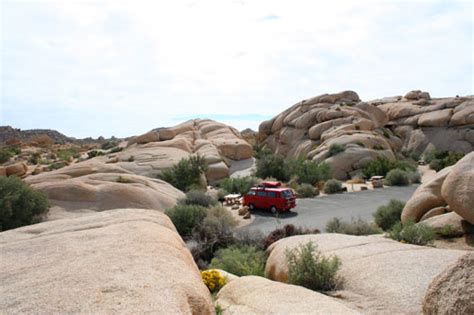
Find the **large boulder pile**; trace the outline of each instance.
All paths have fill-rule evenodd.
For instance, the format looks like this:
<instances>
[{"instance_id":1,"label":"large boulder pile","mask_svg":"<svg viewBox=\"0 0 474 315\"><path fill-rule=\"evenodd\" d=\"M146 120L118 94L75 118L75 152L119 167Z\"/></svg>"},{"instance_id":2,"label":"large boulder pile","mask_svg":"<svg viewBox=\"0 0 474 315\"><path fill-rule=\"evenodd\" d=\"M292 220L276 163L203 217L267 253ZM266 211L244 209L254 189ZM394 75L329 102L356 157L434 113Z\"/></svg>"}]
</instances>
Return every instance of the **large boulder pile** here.
<instances>
[{"instance_id":1,"label":"large boulder pile","mask_svg":"<svg viewBox=\"0 0 474 315\"><path fill-rule=\"evenodd\" d=\"M169 168L182 159L192 154L198 154L204 157L209 164L206 176L208 182L214 182L229 176L231 167L234 162L252 158L252 146L246 141L242 137L236 129L221 123L205 119L194 119L170 128L159 128L129 140L127 148L114 156L117 165L136 174L152 177L156 177L163 169ZM108 161L101 156L100 160Z\"/></svg>"},{"instance_id":2,"label":"large boulder pile","mask_svg":"<svg viewBox=\"0 0 474 315\"><path fill-rule=\"evenodd\" d=\"M474 102L472 97L464 97L432 99L427 92L411 91L404 97L390 97L367 102L362 102L354 91L345 91L335 94L325 94L301 101L269 120L260 123L258 139L277 154L287 157L304 156L316 162L325 161L330 164L335 178L345 179L354 175L370 161L379 156L392 160L400 157L401 152L420 154L434 149L468 153L474 149ZM339 145L345 147L345 151L332 156L329 149L333 145Z\"/></svg>"},{"instance_id":3,"label":"large boulder pile","mask_svg":"<svg viewBox=\"0 0 474 315\"><path fill-rule=\"evenodd\" d=\"M289 285L269 280L262 277L251 276L247 276L233 280L228 284L218 293L216 302L221 306L225 314L246 315L257 314L358 314L360 313L347 307L336 299L299 286Z\"/></svg>"},{"instance_id":4,"label":"large boulder pile","mask_svg":"<svg viewBox=\"0 0 474 315\"><path fill-rule=\"evenodd\" d=\"M66 219L38 224L0 233L0 280L2 284L0 291L0 309L5 313L78 314L106 313L207 314L214 314L214 308L209 291L202 281L197 267L190 253L168 217L156 211L133 209L122 209L98 213L70 220Z\"/></svg>"},{"instance_id":5,"label":"large boulder pile","mask_svg":"<svg viewBox=\"0 0 474 315\"><path fill-rule=\"evenodd\" d=\"M320 234L296 236L282 239L271 245L268 250L269 256L266 266L266 276L273 280L288 282L288 268L286 256L287 250L292 250L305 243L313 242L325 256L337 255L341 260L342 264L339 275L344 277L343 290L334 294L342 301L364 313L381 313L410 314L421 313L424 299L431 284L448 268L462 260L469 252L457 250L440 249L404 244L378 236L355 236L336 234ZM450 303L455 303L456 298L453 294L449 294ZM474 267L471 263L465 273L472 273ZM465 301L467 296L463 295L456 300ZM461 279L456 285L460 287L464 285Z\"/></svg>"},{"instance_id":6,"label":"large boulder pile","mask_svg":"<svg viewBox=\"0 0 474 315\"><path fill-rule=\"evenodd\" d=\"M325 161L330 164L334 177L341 179L346 179L370 161L381 155L391 160L395 159L394 151L401 150L401 142L399 138L393 136L389 131L382 128L388 121L387 115L375 106L360 101L358 95L352 91L345 91L337 94L325 94L299 102L270 120L263 122L258 129L264 144L278 154L288 157L304 156L316 162ZM332 156L329 149L333 145L339 145L344 147L345 151Z\"/></svg>"},{"instance_id":7,"label":"large boulder pile","mask_svg":"<svg viewBox=\"0 0 474 315\"><path fill-rule=\"evenodd\" d=\"M444 169L439 172L431 179L419 186L405 206L402 213L401 220L405 223L410 220L417 222L421 221L437 229L441 229L444 225L451 225L455 234L463 234L463 229L469 225L474 225L474 152L471 152L452 166Z\"/></svg>"},{"instance_id":8,"label":"large boulder pile","mask_svg":"<svg viewBox=\"0 0 474 315\"><path fill-rule=\"evenodd\" d=\"M404 97L400 96L385 98L368 102L387 114L389 121L387 125L403 142L403 149L408 152L412 152L418 154L434 149L449 151L457 151L465 153L471 152L474 148L474 100L473 96L444 98L431 98L428 92L424 92L417 90L407 93Z\"/></svg>"},{"instance_id":9,"label":"large boulder pile","mask_svg":"<svg viewBox=\"0 0 474 315\"><path fill-rule=\"evenodd\" d=\"M138 208L160 210L162 211L175 205L178 199L182 198L184 194L164 181L134 174L114 164L106 164L93 159L54 171L25 178L27 183L46 194L53 208L49 214L48 219L68 217L68 213L79 214L84 210L93 211L100 211L121 208Z\"/></svg>"}]
</instances>

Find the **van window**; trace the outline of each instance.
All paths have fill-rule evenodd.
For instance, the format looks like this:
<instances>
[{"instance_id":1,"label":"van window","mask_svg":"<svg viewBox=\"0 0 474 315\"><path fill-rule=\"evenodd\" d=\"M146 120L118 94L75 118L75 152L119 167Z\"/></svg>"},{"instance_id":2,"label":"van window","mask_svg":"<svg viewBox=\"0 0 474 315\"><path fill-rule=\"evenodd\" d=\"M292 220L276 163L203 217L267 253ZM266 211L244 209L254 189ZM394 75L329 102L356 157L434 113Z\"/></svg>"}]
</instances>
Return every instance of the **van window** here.
<instances>
[{"instance_id":1,"label":"van window","mask_svg":"<svg viewBox=\"0 0 474 315\"><path fill-rule=\"evenodd\" d=\"M263 191L259 191L258 190L257 195L261 197L265 197L266 195L267 194Z\"/></svg>"},{"instance_id":2,"label":"van window","mask_svg":"<svg viewBox=\"0 0 474 315\"><path fill-rule=\"evenodd\" d=\"M276 192L268 192L268 197L275 198L276 198Z\"/></svg>"},{"instance_id":3,"label":"van window","mask_svg":"<svg viewBox=\"0 0 474 315\"><path fill-rule=\"evenodd\" d=\"M250 191L249 190L248 195L253 196L257 195L256 194L256 192L254 191Z\"/></svg>"},{"instance_id":4,"label":"van window","mask_svg":"<svg viewBox=\"0 0 474 315\"><path fill-rule=\"evenodd\" d=\"M284 198L289 198L293 197L293 194L291 190L284 190L286 191L282 191L282 194Z\"/></svg>"}]
</instances>

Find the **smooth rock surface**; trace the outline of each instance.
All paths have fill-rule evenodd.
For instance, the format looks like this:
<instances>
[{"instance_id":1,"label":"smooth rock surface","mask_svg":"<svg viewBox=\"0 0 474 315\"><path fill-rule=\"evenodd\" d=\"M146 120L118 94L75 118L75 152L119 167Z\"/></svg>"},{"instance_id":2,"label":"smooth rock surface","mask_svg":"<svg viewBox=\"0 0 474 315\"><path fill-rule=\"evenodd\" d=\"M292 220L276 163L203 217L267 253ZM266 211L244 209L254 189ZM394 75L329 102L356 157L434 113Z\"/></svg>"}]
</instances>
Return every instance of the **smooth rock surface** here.
<instances>
[{"instance_id":1,"label":"smooth rock surface","mask_svg":"<svg viewBox=\"0 0 474 315\"><path fill-rule=\"evenodd\" d=\"M0 288L0 309L7 314L21 313L48 314L94 313L109 314L153 313L158 314L214 314L214 308L209 291L202 282L198 269L184 243L167 216L155 211L136 209L121 209L98 213L71 220L67 219L33 225L0 233L0 280L2 284Z\"/></svg>"}]
</instances>

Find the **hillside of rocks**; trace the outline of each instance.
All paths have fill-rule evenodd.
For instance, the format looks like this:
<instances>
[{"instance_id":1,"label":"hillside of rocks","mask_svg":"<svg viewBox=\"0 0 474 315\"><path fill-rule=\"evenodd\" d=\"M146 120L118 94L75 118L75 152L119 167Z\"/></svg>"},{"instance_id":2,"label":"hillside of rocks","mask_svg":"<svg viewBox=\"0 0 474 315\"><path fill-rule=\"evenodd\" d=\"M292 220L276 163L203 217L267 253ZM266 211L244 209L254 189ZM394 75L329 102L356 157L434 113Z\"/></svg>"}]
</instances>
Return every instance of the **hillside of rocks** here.
<instances>
[{"instance_id":1,"label":"hillside of rocks","mask_svg":"<svg viewBox=\"0 0 474 315\"><path fill-rule=\"evenodd\" d=\"M353 91L345 91L335 94L325 94L301 101L269 120L262 122L259 128L259 138L262 144L271 149L274 153L288 157L304 156L316 162L325 161L331 165L334 178L347 179L354 175L370 161L380 156L393 160L401 157L401 152L419 154L434 149L470 153L474 146L474 102L472 96L451 98L431 99L428 92L412 91L403 97L399 96L366 102L361 101L357 93ZM333 145L342 145L345 151L331 156L329 149Z\"/></svg>"}]
</instances>

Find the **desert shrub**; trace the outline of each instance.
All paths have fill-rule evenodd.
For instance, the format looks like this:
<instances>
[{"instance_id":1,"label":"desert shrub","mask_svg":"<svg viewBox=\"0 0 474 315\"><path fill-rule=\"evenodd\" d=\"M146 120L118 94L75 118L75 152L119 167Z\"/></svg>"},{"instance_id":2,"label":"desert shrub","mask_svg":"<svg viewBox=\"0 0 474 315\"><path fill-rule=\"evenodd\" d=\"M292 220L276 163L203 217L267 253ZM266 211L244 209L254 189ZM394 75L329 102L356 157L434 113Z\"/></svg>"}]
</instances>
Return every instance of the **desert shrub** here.
<instances>
[{"instance_id":1,"label":"desert shrub","mask_svg":"<svg viewBox=\"0 0 474 315\"><path fill-rule=\"evenodd\" d=\"M310 184L302 183L304 184L299 185L296 190L298 194L304 198L310 198L315 196L319 193L318 192L315 187Z\"/></svg>"},{"instance_id":2,"label":"desert shrub","mask_svg":"<svg viewBox=\"0 0 474 315\"><path fill-rule=\"evenodd\" d=\"M53 170L61 169L62 168L68 165L67 163L63 161L58 161L60 162L57 162L49 164L48 169L52 171Z\"/></svg>"},{"instance_id":3,"label":"desert shrub","mask_svg":"<svg viewBox=\"0 0 474 315\"><path fill-rule=\"evenodd\" d=\"M217 270L210 269L212 270L207 270L201 271L201 277L205 285L207 286L211 293L215 293L219 291L226 283L226 278Z\"/></svg>"},{"instance_id":4,"label":"desert shrub","mask_svg":"<svg viewBox=\"0 0 474 315\"><path fill-rule=\"evenodd\" d=\"M331 144L329 148L329 156L333 156L345 151L345 147L343 145L336 143L332 144Z\"/></svg>"},{"instance_id":5,"label":"desert shrub","mask_svg":"<svg viewBox=\"0 0 474 315\"><path fill-rule=\"evenodd\" d=\"M336 255L330 258L324 257L312 242L309 242L291 251L287 250L286 255L288 263L288 282L295 285L299 285L315 291L328 291L336 289L341 284L342 279L337 276L337 272L342 264L340 260Z\"/></svg>"},{"instance_id":6,"label":"desert shrub","mask_svg":"<svg viewBox=\"0 0 474 315\"><path fill-rule=\"evenodd\" d=\"M187 158L182 159L171 168L163 171L160 176L161 179L169 183L175 187L183 191L188 191L192 185L199 185L200 175L207 171L207 163L203 156L198 155L194 155Z\"/></svg>"},{"instance_id":7,"label":"desert shrub","mask_svg":"<svg viewBox=\"0 0 474 315\"><path fill-rule=\"evenodd\" d=\"M45 147L50 147L54 144L54 140L52 138L45 134L39 134L41 135L36 135L31 138L31 142L32 142L41 147L47 148Z\"/></svg>"},{"instance_id":8,"label":"desert shrub","mask_svg":"<svg viewBox=\"0 0 474 315\"><path fill-rule=\"evenodd\" d=\"M42 214L46 213L49 207L47 198L45 194L30 187L20 179L14 176L9 177L0 177L0 231L11 229L39 222Z\"/></svg>"},{"instance_id":9,"label":"desert shrub","mask_svg":"<svg viewBox=\"0 0 474 315\"><path fill-rule=\"evenodd\" d=\"M260 230L242 229L238 229L235 233L234 235L235 241L237 244L253 246L260 249L265 249L264 244L264 240L265 236Z\"/></svg>"},{"instance_id":10,"label":"desert shrub","mask_svg":"<svg viewBox=\"0 0 474 315\"><path fill-rule=\"evenodd\" d=\"M220 183L220 187L222 188L226 191L230 193L240 194L243 195L248 193L251 187L255 186L258 182L258 179L254 177L248 176L244 177L230 178L226 178Z\"/></svg>"},{"instance_id":11,"label":"desert shrub","mask_svg":"<svg viewBox=\"0 0 474 315\"><path fill-rule=\"evenodd\" d=\"M304 158L298 158L294 159L287 159L285 162L288 173L294 175L298 183L305 183L313 185L320 181L324 181L330 178L330 168L329 164L323 162L319 164Z\"/></svg>"},{"instance_id":12,"label":"desert shrub","mask_svg":"<svg viewBox=\"0 0 474 315\"><path fill-rule=\"evenodd\" d=\"M411 171L415 172L417 168L416 164L405 161L391 161L386 158L382 156L378 156L377 158L373 160L366 164L362 171L363 175L367 178L374 176L386 176L389 171L393 169L400 169L406 171Z\"/></svg>"},{"instance_id":13,"label":"desert shrub","mask_svg":"<svg viewBox=\"0 0 474 315\"><path fill-rule=\"evenodd\" d=\"M127 178L123 176L118 176L117 181L119 183L132 183L133 181L128 178Z\"/></svg>"},{"instance_id":14,"label":"desert shrub","mask_svg":"<svg viewBox=\"0 0 474 315\"><path fill-rule=\"evenodd\" d=\"M382 145L378 144L377 144L373 146L373 149L376 150L384 150L385 149Z\"/></svg>"},{"instance_id":15,"label":"desert shrub","mask_svg":"<svg viewBox=\"0 0 474 315\"><path fill-rule=\"evenodd\" d=\"M272 151L268 148L264 147L263 145L255 144L253 147L253 156L258 160L270 155L272 155Z\"/></svg>"},{"instance_id":16,"label":"desert shrub","mask_svg":"<svg viewBox=\"0 0 474 315\"><path fill-rule=\"evenodd\" d=\"M350 223L345 222L340 219L336 217L327 222L326 228L326 232L331 233L336 233L352 235L366 235L377 234L382 233L382 230L376 226L365 221L360 218L355 219L353 218Z\"/></svg>"},{"instance_id":17,"label":"desert shrub","mask_svg":"<svg viewBox=\"0 0 474 315\"><path fill-rule=\"evenodd\" d=\"M193 230L199 226L203 221L206 216L207 209L201 206L193 205L187 205L179 204L174 207L166 210L164 214L168 215L175 226L179 234L183 237L188 237L192 235Z\"/></svg>"},{"instance_id":18,"label":"desert shrub","mask_svg":"<svg viewBox=\"0 0 474 315\"><path fill-rule=\"evenodd\" d=\"M453 232L453 226L449 224L446 224L442 226L437 232L438 235L443 238L448 238L452 236Z\"/></svg>"},{"instance_id":19,"label":"desert shrub","mask_svg":"<svg viewBox=\"0 0 474 315\"><path fill-rule=\"evenodd\" d=\"M89 159L93 158L97 156L101 156L105 154L101 151L96 150L92 150L88 152L87 151L88 159Z\"/></svg>"},{"instance_id":20,"label":"desert shrub","mask_svg":"<svg viewBox=\"0 0 474 315\"><path fill-rule=\"evenodd\" d=\"M9 150L5 149L1 149L0 152L0 163L4 163L10 160L10 159L13 155L13 153Z\"/></svg>"},{"instance_id":21,"label":"desert shrub","mask_svg":"<svg viewBox=\"0 0 474 315\"><path fill-rule=\"evenodd\" d=\"M326 181L324 185L324 192L327 194L331 194L338 193L343 191L342 186L342 182L338 180L334 179L329 179L331 180Z\"/></svg>"},{"instance_id":22,"label":"desert shrub","mask_svg":"<svg viewBox=\"0 0 474 315\"><path fill-rule=\"evenodd\" d=\"M189 205L196 205L204 207L209 207L216 204L217 203L215 199L203 192L198 190L192 190L187 192L185 198L179 200L179 203Z\"/></svg>"},{"instance_id":23,"label":"desert shrub","mask_svg":"<svg viewBox=\"0 0 474 315\"><path fill-rule=\"evenodd\" d=\"M197 261L209 262L219 248L227 247L235 242L233 234L233 228L235 227L236 223L231 213L226 209L220 206L214 206L208 210L203 220L195 229L192 237L197 244L191 251L195 260Z\"/></svg>"},{"instance_id":24,"label":"desert shrub","mask_svg":"<svg viewBox=\"0 0 474 315\"><path fill-rule=\"evenodd\" d=\"M431 243L438 237L434 229L424 224L416 224L411 220L404 224L400 222L396 223L390 231L389 236L391 238L398 241L418 245L426 245Z\"/></svg>"},{"instance_id":25,"label":"desert shrub","mask_svg":"<svg viewBox=\"0 0 474 315\"><path fill-rule=\"evenodd\" d=\"M358 141L355 143L361 147L365 147L365 145L362 141Z\"/></svg>"},{"instance_id":26,"label":"desert shrub","mask_svg":"<svg viewBox=\"0 0 474 315\"><path fill-rule=\"evenodd\" d=\"M101 145L101 149L104 150L108 150L115 147L119 144L118 140L109 140L105 142Z\"/></svg>"},{"instance_id":27,"label":"desert shrub","mask_svg":"<svg viewBox=\"0 0 474 315\"><path fill-rule=\"evenodd\" d=\"M121 147L115 146L117 147L113 147L110 151L110 153L117 153L123 151L123 148Z\"/></svg>"},{"instance_id":28,"label":"desert shrub","mask_svg":"<svg viewBox=\"0 0 474 315\"><path fill-rule=\"evenodd\" d=\"M68 149L61 150L57 152L57 157L61 160L68 162L73 158L77 158L80 156L76 148L70 148Z\"/></svg>"},{"instance_id":29,"label":"desert shrub","mask_svg":"<svg viewBox=\"0 0 474 315\"><path fill-rule=\"evenodd\" d=\"M411 183L421 183L421 176L419 172L417 171L413 171L415 172L408 172L409 176L409 179Z\"/></svg>"},{"instance_id":30,"label":"desert shrub","mask_svg":"<svg viewBox=\"0 0 474 315\"><path fill-rule=\"evenodd\" d=\"M216 253L210 264L210 268L215 268L222 269L238 276L245 276L249 275L264 276L264 272L266 259L265 252L255 247L246 245L233 245L227 248L220 248Z\"/></svg>"},{"instance_id":31,"label":"desert shrub","mask_svg":"<svg viewBox=\"0 0 474 315\"><path fill-rule=\"evenodd\" d=\"M448 151L440 151L435 149L429 152L425 153L424 158L427 163L429 163L430 168L438 171L446 167L456 164L464 155L464 154L460 152Z\"/></svg>"},{"instance_id":32,"label":"desert shrub","mask_svg":"<svg viewBox=\"0 0 474 315\"><path fill-rule=\"evenodd\" d=\"M276 155L266 155L261 158L257 160L256 167L256 176L260 178L266 178L273 177L281 181L288 181L289 177L289 173L286 165L285 160L282 156Z\"/></svg>"},{"instance_id":33,"label":"desert shrub","mask_svg":"<svg viewBox=\"0 0 474 315\"><path fill-rule=\"evenodd\" d=\"M321 232L317 229L310 229L306 228L296 227L292 224L288 224L280 228L278 228L272 231L265 237L263 241L263 246L266 250L270 245L279 240L288 237L296 235L313 234L318 234Z\"/></svg>"},{"instance_id":34,"label":"desert shrub","mask_svg":"<svg viewBox=\"0 0 474 315\"><path fill-rule=\"evenodd\" d=\"M131 156L127 159L128 162L132 162L135 161L135 157L133 155L129 155Z\"/></svg>"},{"instance_id":35,"label":"desert shrub","mask_svg":"<svg viewBox=\"0 0 474 315\"><path fill-rule=\"evenodd\" d=\"M395 186L405 186L410 184L410 176L408 172L400 169L393 169L388 172L386 177L385 180L388 185Z\"/></svg>"},{"instance_id":36,"label":"desert shrub","mask_svg":"<svg viewBox=\"0 0 474 315\"><path fill-rule=\"evenodd\" d=\"M396 223L400 222L401 214L405 205L401 200L391 199L387 205L380 206L373 215L375 223L381 228L385 231L390 230Z\"/></svg>"},{"instance_id":37,"label":"desert shrub","mask_svg":"<svg viewBox=\"0 0 474 315\"><path fill-rule=\"evenodd\" d=\"M41 154L38 152L33 153L30 157L29 156L28 162L34 165L38 164L41 159Z\"/></svg>"}]
</instances>

